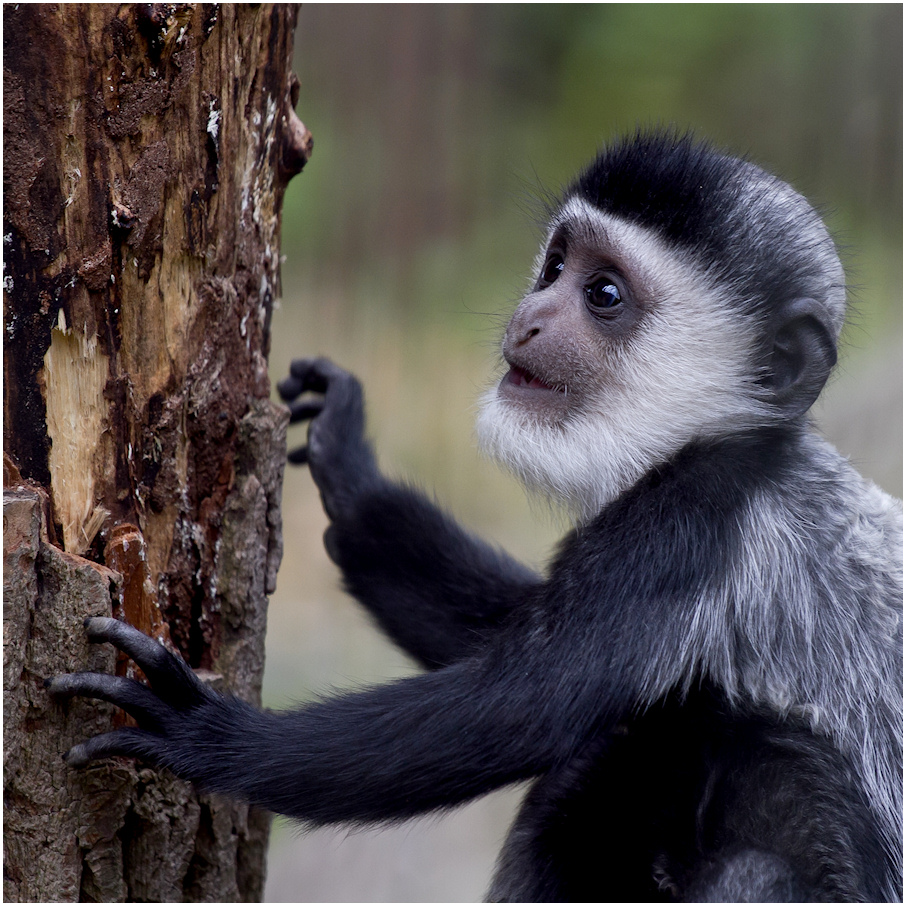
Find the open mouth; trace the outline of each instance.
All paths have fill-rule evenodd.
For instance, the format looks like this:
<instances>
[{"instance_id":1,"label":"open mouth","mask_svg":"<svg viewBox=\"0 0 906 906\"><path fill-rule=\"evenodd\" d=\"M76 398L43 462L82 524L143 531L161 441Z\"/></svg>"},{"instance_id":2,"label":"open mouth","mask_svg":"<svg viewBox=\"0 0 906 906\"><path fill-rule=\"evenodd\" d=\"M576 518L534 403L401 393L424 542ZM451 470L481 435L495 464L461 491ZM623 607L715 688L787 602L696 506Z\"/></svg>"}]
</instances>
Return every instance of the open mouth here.
<instances>
[{"instance_id":1,"label":"open mouth","mask_svg":"<svg viewBox=\"0 0 906 906\"><path fill-rule=\"evenodd\" d=\"M523 369L515 365L511 365L509 372L504 376L504 383L515 385L515 386L552 391L556 389L542 380Z\"/></svg>"}]
</instances>

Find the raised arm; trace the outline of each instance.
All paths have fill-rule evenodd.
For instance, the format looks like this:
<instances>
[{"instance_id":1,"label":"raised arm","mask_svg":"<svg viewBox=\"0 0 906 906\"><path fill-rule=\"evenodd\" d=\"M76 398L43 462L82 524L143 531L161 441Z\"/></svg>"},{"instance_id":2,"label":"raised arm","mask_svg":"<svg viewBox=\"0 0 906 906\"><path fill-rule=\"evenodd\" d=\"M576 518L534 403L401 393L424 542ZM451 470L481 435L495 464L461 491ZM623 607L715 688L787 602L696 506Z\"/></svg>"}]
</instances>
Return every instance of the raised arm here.
<instances>
[{"instance_id":1,"label":"raised arm","mask_svg":"<svg viewBox=\"0 0 906 906\"><path fill-rule=\"evenodd\" d=\"M387 634L430 669L447 665L478 651L511 610L529 598L541 583L539 577L526 567L464 531L420 492L382 477L364 435L364 408L361 386L354 376L325 359L293 361L290 376L278 385L281 394L290 404L292 422L311 420L307 445L288 454L291 463L308 463L331 524L325 535L326 550L343 571L346 587L379 621Z\"/></svg>"}]
</instances>

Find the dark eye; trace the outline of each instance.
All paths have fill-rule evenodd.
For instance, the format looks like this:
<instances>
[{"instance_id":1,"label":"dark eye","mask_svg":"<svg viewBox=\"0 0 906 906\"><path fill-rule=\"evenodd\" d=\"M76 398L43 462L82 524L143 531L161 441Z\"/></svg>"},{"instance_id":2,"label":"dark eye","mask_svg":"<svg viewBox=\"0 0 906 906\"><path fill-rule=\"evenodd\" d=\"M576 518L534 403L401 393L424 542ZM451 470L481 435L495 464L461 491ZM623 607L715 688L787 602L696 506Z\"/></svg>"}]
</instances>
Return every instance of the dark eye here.
<instances>
[{"instance_id":1,"label":"dark eye","mask_svg":"<svg viewBox=\"0 0 906 906\"><path fill-rule=\"evenodd\" d=\"M544 288L551 285L558 279L564 268L564 259L557 253L551 253L546 260L538 281L538 288Z\"/></svg>"},{"instance_id":2,"label":"dark eye","mask_svg":"<svg viewBox=\"0 0 906 906\"><path fill-rule=\"evenodd\" d=\"M590 305L599 309L608 309L619 305L622 300L621 294L617 285L611 280L607 278L603 278L587 286L585 290Z\"/></svg>"}]
</instances>

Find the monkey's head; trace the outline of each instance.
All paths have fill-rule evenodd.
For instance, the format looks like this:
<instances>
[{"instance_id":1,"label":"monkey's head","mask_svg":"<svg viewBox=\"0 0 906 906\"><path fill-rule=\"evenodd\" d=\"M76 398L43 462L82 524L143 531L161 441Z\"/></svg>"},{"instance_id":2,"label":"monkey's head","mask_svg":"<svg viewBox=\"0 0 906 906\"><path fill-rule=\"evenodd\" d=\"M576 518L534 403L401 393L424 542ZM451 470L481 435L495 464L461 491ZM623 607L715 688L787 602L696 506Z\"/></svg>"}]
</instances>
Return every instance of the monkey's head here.
<instances>
[{"instance_id":1,"label":"monkey's head","mask_svg":"<svg viewBox=\"0 0 906 906\"><path fill-rule=\"evenodd\" d=\"M568 189L552 214L546 242L536 262L536 279L506 328L502 350L509 369L498 386L485 396L477 424L481 446L509 467L531 488L542 491L586 519L651 469L689 443L802 419L824 385L836 359L836 343L845 315L845 280L834 244L815 209L788 185L748 162L727 156L687 136L658 132L640 134L604 150Z\"/></svg>"}]
</instances>

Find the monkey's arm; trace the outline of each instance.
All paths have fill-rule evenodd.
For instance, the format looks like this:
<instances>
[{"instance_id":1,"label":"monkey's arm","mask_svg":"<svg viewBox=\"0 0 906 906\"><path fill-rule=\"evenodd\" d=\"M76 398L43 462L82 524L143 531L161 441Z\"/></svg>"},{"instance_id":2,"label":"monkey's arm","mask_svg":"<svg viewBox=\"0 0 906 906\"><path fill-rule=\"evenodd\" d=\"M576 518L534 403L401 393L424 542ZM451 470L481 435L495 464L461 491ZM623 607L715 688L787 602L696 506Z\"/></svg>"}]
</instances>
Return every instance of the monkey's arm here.
<instances>
[{"instance_id":1,"label":"monkey's arm","mask_svg":"<svg viewBox=\"0 0 906 906\"><path fill-rule=\"evenodd\" d=\"M343 570L345 587L379 620L384 631L428 668L444 667L478 651L514 608L531 598L541 585L539 578L517 562L468 534L416 490L387 483L358 499L353 516L336 520L325 533L325 545L331 557Z\"/></svg>"},{"instance_id":2,"label":"monkey's arm","mask_svg":"<svg viewBox=\"0 0 906 906\"><path fill-rule=\"evenodd\" d=\"M379 821L406 817L473 798L502 785L537 774L568 754L595 720L595 699L558 686L560 670L539 669L532 653L521 645L529 672L526 676L510 655L500 651L382 687L338 697L291 712L262 712L232 697L222 697L201 684L184 662L127 624L108 618L92 618L85 623L93 641L110 641L129 654L148 676L154 691L136 681L97 673L58 676L48 683L52 695L63 697L81 695L112 701L138 719L139 728L122 728L86 741L67 752L66 761L75 768L112 754L138 758L169 769L203 788L241 797L278 812L316 823Z\"/></svg>"},{"instance_id":3,"label":"monkey's arm","mask_svg":"<svg viewBox=\"0 0 906 906\"><path fill-rule=\"evenodd\" d=\"M73 748L67 759L76 766L113 754L144 758L204 787L248 799L269 808L314 822L389 820L462 802L502 785L543 772L564 761L594 735L606 733L627 715L662 698L695 662L694 627L699 621L700 574L715 570L722 520L732 522L735 513L699 505L706 472L687 469L681 482L668 471L621 500L594 522L568 539L530 606L519 608L475 654L448 667L371 690L345 695L291 712L269 713L218 695L200 683L183 661L123 622L96 617L87 622L90 638L115 643L139 664L154 689L124 678L85 673L59 677L49 683L52 695L83 695L112 701L137 718L140 728L122 728ZM689 503L681 512L675 504L684 497Z\"/></svg>"},{"instance_id":4,"label":"monkey's arm","mask_svg":"<svg viewBox=\"0 0 906 906\"><path fill-rule=\"evenodd\" d=\"M448 665L476 651L512 609L533 596L541 581L530 569L464 531L416 490L389 481L380 474L364 434L364 410L361 386L354 377L325 359L293 361L291 375L278 386L281 394L290 404L292 422L311 419L308 446L290 452L290 462L308 464L332 523L324 536L328 554L342 569L347 589L378 619L386 633L430 669ZM308 393L319 394L313 402Z\"/></svg>"}]
</instances>

